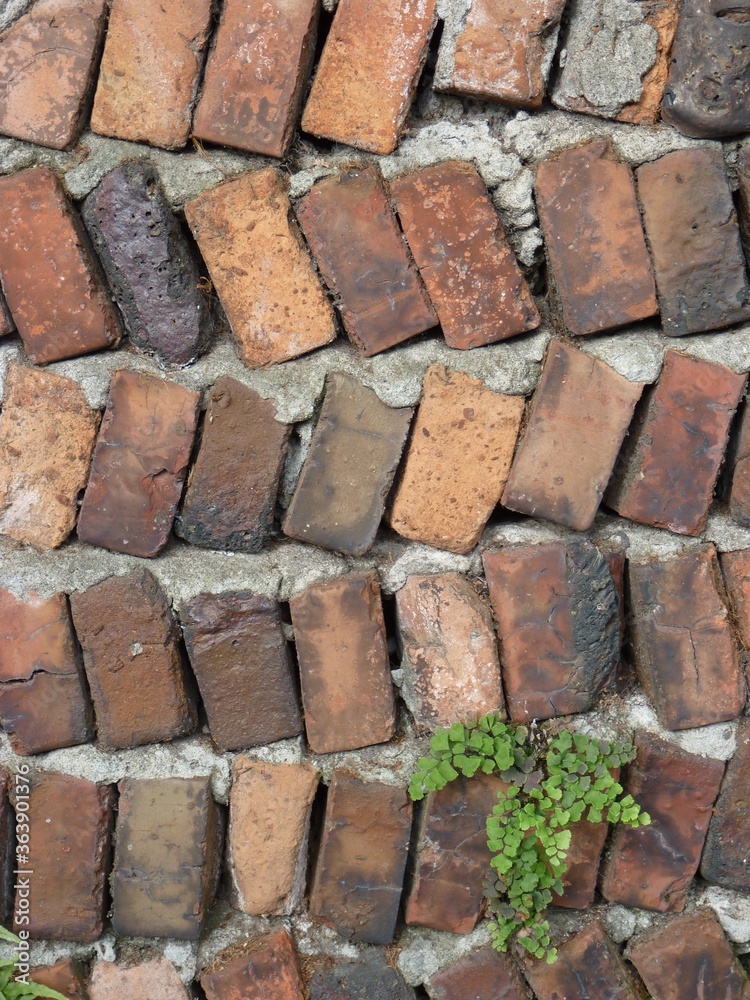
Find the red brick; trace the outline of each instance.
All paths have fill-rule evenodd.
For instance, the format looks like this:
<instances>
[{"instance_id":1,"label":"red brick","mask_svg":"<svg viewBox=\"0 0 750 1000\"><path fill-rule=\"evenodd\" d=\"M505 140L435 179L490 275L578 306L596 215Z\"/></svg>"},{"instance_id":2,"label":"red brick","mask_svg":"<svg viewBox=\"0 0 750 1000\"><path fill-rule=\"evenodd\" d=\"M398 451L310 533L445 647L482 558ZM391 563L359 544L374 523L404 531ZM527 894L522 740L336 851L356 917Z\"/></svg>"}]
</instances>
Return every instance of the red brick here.
<instances>
[{"instance_id":1,"label":"red brick","mask_svg":"<svg viewBox=\"0 0 750 1000\"><path fill-rule=\"evenodd\" d=\"M30 360L38 365L116 346L121 334L119 320L82 224L72 207L57 176L46 167L39 166L0 178L0 202L9 207L0 220L0 278L7 303Z\"/></svg>"},{"instance_id":2,"label":"red brick","mask_svg":"<svg viewBox=\"0 0 750 1000\"><path fill-rule=\"evenodd\" d=\"M437 318L425 292L418 273L411 261L376 167L351 168L319 181L295 207L297 218L326 284L336 299L347 334L366 356L374 355L436 325Z\"/></svg>"},{"instance_id":3,"label":"red brick","mask_svg":"<svg viewBox=\"0 0 750 1000\"><path fill-rule=\"evenodd\" d=\"M115 373L111 380L107 405L94 453L90 477L83 500L78 525L78 536L81 541L142 557L154 557L166 545L183 488L197 424L200 395L177 384L147 374L123 370Z\"/></svg>"},{"instance_id":4,"label":"red brick","mask_svg":"<svg viewBox=\"0 0 750 1000\"><path fill-rule=\"evenodd\" d=\"M291 938L286 930L282 929L250 940L218 956L208 971L204 972L199 980L208 1000L279 1000L304 1000L305 993L299 970L297 955Z\"/></svg>"},{"instance_id":5,"label":"red brick","mask_svg":"<svg viewBox=\"0 0 750 1000\"><path fill-rule=\"evenodd\" d=\"M639 1000L641 993L631 978L617 948L604 932L599 921L590 924L559 947L557 961L550 965L542 961L527 961L524 972L538 1000L586 1000L590 997L599 1000Z\"/></svg>"},{"instance_id":6,"label":"red brick","mask_svg":"<svg viewBox=\"0 0 750 1000\"><path fill-rule=\"evenodd\" d=\"M422 396L390 514L390 525L402 536L457 553L467 553L476 545L490 516L500 499L506 481L524 410L524 398L490 392L480 380L435 364L426 371Z\"/></svg>"},{"instance_id":7,"label":"red brick","mask_svg":"<svg viewBox=\"0 0 750 1000\"><path fill-rule=\"evenodd\" d=\"M185 205L185 215L205 261L236 341L241 360L250 368L257 368L294 358L331 342L336 335L333 314L296 227L290 217L290 205L280 173L272 168L249 173L209 190Z\"/></svg>"},{"instance_id":8,"label":"red brick","mask_svg":"<svg viewBox=\"0 0 750 1000\"><path fill-rule=\"evenodd\" d=\"M327 966L313 974L308 984L310 1000L416 1000L415 990L406 984L397 971L389 962L388 952L383 949L364 953L358 961L342 961L332 967Z\"/></svg>"},{"instance_id":9,"label":"red brick","mask_svg":"<svg viewBox=\"0 0 750 1000\"><path fill-rule=\"evenodd\" d=\"M499 954L490 946L486 946L454 962L430 977L425 984L430 1000L524 1000L528 995L527 990L513 964L506 956Z\"/></svg>"},{"instance_id":10,"label":"red brick","mask_svg":"<svg viewBox=\"0 0 750 1000\"><path fill-rule=\"evenodd\" d=\"M314 753L328 753L353 749L389 741L395 730L395 706L378 578L374 575L348 576L326 583L314 585L290 601L299 665L307 737L310 748Z\"/></svg>"},{"instance_id":11,"label":"red brick","mask_svg":"<svg viewBox=\"0 0 750 1000\"><path fill-rule=\"evenodd\" d=\"M87 996L83 970L78 961L68 958L59 961L51 966L36 968L31 971L30 977L34 983L56 990L69 1000L87 1000Z\"/></svg>"},{"instance_id":12,"label":"red brick","mask_svg":"<svg viewBox=\"0 0 750 1000\"><path fill-rule=\"evenodd\" d=\"M635 829L621 825L616 828L610 856L604 865L601 889L607 901L663 912L679 912L684 908L689 887L697 870L712 810L724 772L724 762L692 754L642 731L636 734L637 757L630 767L626 790L651 817L651 825Z\"/></svg>"},{"instance_id":13,"label":"red brick","mask_svg":"<svg viewBox=\"0 0 750 1000\"><path fill-rule=\"evenodd\" d=\"M394 937L411 829L412 807L404 789L377 782L365 782L341 770L334 770L328 794L324 827L310 895L309 913L351 941L382 945L390 944Z\"/></svg>"},{"instance_id":14,"label":"red brick","mask_svg":"<svg viewBox=\"0 0 750 1000\"><path fill-rule=\"evenodd\" d=\"M548 348L544 365L508 478L502 500L504 507L579 530L587 530L592 525L643 388L642 383L628 381L603 362L554 339Z\"/></svg>"},{"instance_id":15,"label":"red brick","mask_svg":"<svg viewBox=\"0 0 750 1000\"><path fill-rule=\"evenodd\" d=\"M701 863L701 875L706 881L742 892L750 892L750 861L747 848L750 836L750 808L747 799L747 790L750 785L750 720L742 718L736 733L737 745L734 755L729 762L720 793L711 817Z\"/></svg>"},{"instance_id":16,"label":"red brick","mask_svg":"<svg viewBox=\"0 0 750 1000\"><path fill-rule=\"evenodd\" d=\"M618 328L654 316L658 310L654 280L641 222L632 173L627 165L617 160L610 141L595 141L565 151L539 166L536 179L536 201L545 241L551 277L565 327L573 335L585 335Z\"/></svg>"},{"instance_id":17,"label":"red brick","mask_svg":"<svg viewBox=\"0 0 750 1000\"><path fill-rule=\"evenodd\" d=\"M110 962L98 961L95 966L91 978L89 993L90 1000L161 1000L188 1000L189 995L174 966L165 957L150 960L128 967Z\"/></svg>"},{"instance_id":18,"label":"red brick","mask_svg":"<svg viewBox=\"0 0 750 1000\"><path fill-rule=\"evenodd\" d=\"M10 923L14 900L15 868L23 866L23 861L29 857L28 845L16 844L16 832L20 834L25 832L22 827L16 830L16 819L9 797L9 785L10 777L7 771L0 769L0 922L4 927ZM24 780L22 775L20 781Z\"/></svg>"},{"instance_id":19,"label":"red brick","mask_svg":"<svg viewBox=\"0 0 750 1000\"><path fill-rule=\"evenodd\" d=\"M730 481L728 500L730 514L734 520L745 526L750 525L750 407L746 403L742 408L736 431L736 437L733 448L730 449L731 457L728 462Z\"/></svg>"},{"instance_id":20,"label":"red brick","mask_svg":"<svg viewBox=\"0 0 750 1000\"><path fill-rule=\"evenodd\" d=\"M724 366L670 351L666 354L660 378L644 399L644 407L621 453L604 502L624 517L682 534L699 535L704 530L717 476L726 448L731 422L745 385L745 375L737 375Z\"/></svg>"},{"instance_id":21,"label":"red brick","mask_svg":"<svg viewBox=\"0 0 750 1000\"><path fill-rule=\"evenodd\" d=\"M739 640L746 651L750 651L750 549L736 552L722 553L720 557L721 565L728 598L732 613L732 620Z\"/></svg>"}]
</instances>

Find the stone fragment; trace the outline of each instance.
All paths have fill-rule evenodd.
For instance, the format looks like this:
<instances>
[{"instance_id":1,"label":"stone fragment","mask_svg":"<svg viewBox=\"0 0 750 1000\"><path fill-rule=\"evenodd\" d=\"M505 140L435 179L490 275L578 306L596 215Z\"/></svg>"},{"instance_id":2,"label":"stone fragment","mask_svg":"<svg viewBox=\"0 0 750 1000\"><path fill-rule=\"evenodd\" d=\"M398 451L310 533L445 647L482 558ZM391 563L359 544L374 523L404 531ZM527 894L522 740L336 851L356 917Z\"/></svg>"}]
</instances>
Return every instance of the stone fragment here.
<instances>
[{"instance_id":1,"label":"stone fragment","mask_svg":"<svg viewBox=\"0 0 750 1000\"><path fill-rule=\"evenodd\" d=\"M82 504L78 525L79 541L142 557L154 557L162 550L168 540L187 471L197 424L200 395L177 384L141 372L122 370L112 376L107 404L94 453L91 473Z\"/></svg>"},{"instance_id":2,"label":"stone fragment","mask_svg":"<svg viewBox=\"0 0 750 1000\"><path fill-rule=\"evenodd\" d=\"M317 182L308 194L297 203L295 213L327 286L336 298L344 327L351 340L367 356L371 356L436 326L437 318L423 287L417 269L411 261L378 172L372 166L345 170Z\"/></svg>"},{"instance_id":3,"label":"stone fragment","mask_svg":"<svg viewBox=\"0 0 750 1000\"><path fill-rule=\"evenodd\" d=\"M729 762L720 793L711 817L701 863L701 875L706 881L742 892L750 892L750 863L747 846L750 835L750 804L747 799L747 790L750 785L750 720L742 718L737 731L737 749Z\"/></svg>"},{"instance_id":4,"label":"stone fragment","mask_svg":"<svg viewBox=\"0 0 750 1000\"><path fill-rule=\"evenodd\" d=\"M506 956L498 953L488 945L446 966L428 979L425 985L430 1000L526 1000L527 991L516 968Z\"/></svg>"},{"instance_id":5,"label":"stone fragment","mask_svg":"<svg viewBox=\"0 0 750 1000\"><path fill-rule=\"evenodd\" d=\"M90 1000L189 1000L189 995L175 967L167 959L163 958L153 959L129 967L104 961L97 962L93 970L88 993Z\"/></svg>"},{"instance_id":6,"label":"stone fragment","mask_svg":"<svg viewBox=\"0 0 750 1000\"><path fill-rule=\"evenodd\" d=\"M223 830L222 816L212 797L209 778L161 778L157 779L125 779L118 784L120 794L112 885L113 903L112 923L115 934L123 936L162 937L195 940L200 936L217 886L221 857Z\"/></svg>"},{"instance_id":7,"label":"stone fragment","mask_svg":"<svg viewBox=\"0 0 750 1000\"><path fill-rule=\"evenodd\" d=\"M605 556L584 540L510 546L482 555L500 642L503 679L509 713L515 723L589 711L614 674L619 657L620 602Z\"/></svg>"},{"instance_id":8,"label":"stone fragment","mask_svg":"<svg viewBox=\"0 0 750 1000\"><path fill-rule=\"evenodd\" d=\"M342 936L354 942L387 945L393 941L401 894L411 827L412 807L404 789L377 782L366 782L338 769L333 771L327 801L324 827L311 890L309 910L311 915L332 927Z\"/></svg>"},{"instance_id":9,"label":"stone fragment","mask_svg":"<svg viewBox=\"0 0 750 1000\"><path fill-rule=\"evenodd\" d=\"M538 1000L559 1000L564 997L573 1000L585 1000L589 997L599 1000L638 1000L642 995L630 976L617 948L604 931L599 921L594 921L559 947L557 961L551 965L541 961L526 961L524 972Z\"/></svg>"},{"instance_id":10,"label":"stone fragment","mask_svg":"<svg viewBox=\"0 0 750 1000\"><path fill-rule=\"evenodd\" d=\"M0 134L55 149L64 149L74 143L80 132L106 21L106 6L104 0L39 0L0 37Z\"/></svg>"},{"instance_id":11,"label":"stone fragment","mask_svg":"<svg viewBox=\"0 0 750 1000\"><path fill-rule=\"evenodd\" d=\"M724 761L691 754L650 734L639 732L635 738L637 757L630 769L626 790L651 817L651 825L635 829L621 825L616 828L610 856L604 865L601 890L607 901L663 912L679 912L684 908L689 887L698 867L714 802L717 796L724 772Z\"/></svg>"},{"instance_id":12,"label":"stone fragment","mask_svg":"<svg viewBox=\"0 0 750 1000\"><path fill-rule=\"evenodd\" d=\"M605 496L605 503L623 517L678 533L697 536L704 530L716 480L726 447L731 423L745 385L745 375L738 375L721 365L669 351L665 357L660 379L646 394L643 407L617 461L613 477Z\"/></svg>"},{"instance_id":13,"label":"stone fragment","mask_svg":"<svg viewBox=\"0 0 750 1000\"><path fill-rule=\"evenodd\" d=\"M597 140L565 151L539 165L536 177L536 202L542 227L555 299L553 304L560 309L564 326L570 333L578 336L616 329L654 316L658 311L654 276L644 236L632 172L627 165L617 159L610 141Z\"/></svg>"},{"instance_id":14,"label":"stone fragment","mask_svg":"<svg viewBox=\"0 0 750 1000\"><path fill-rule=\"evenodd\" d=\"M59 547L70 534L75 524L78 497L86 484L100 415L88 405L84 391L71 378L12 363L7 368L0 426L0 533L18 542L27 543L41 550Z\"/></svg>"},{"instance_id":15,"label":"stone fragment","mask_svg":"<svg viewBox=\"0 0 750 1000\"><path fill-rule=\"evenodd\" d=\"M307 739L312 752L320 754L354 749L388 741L395 732L395 705L379 584L375 574L347 576L327 583L312 585L290 602L299 666Z\"/></svg>"},{"instance_id":16,"label":"stone fragment","mask_svg":"<svg viewBox=\"0 0 750 1000\"><path fill-rule=\"evenodd\" d=\"M737 166L739 217L744 244L746 260L750 259L750 147L739 148Z\"/></svg>"},{"instance_id":17,"label":"stone fragment","mask_svg":"<svg viewBox=\"0 0 750 1000\"><path fill-rule=\"evenodd\" d=\"M212 738L221 750L237 750L295 736L301 732L302 724L289 653L277 604L274 600L246 592L227 592L219 594L200 593L180 609L180 615L187 652L198 683Z\"/></svg>"},{"instance_id":18,"label":"stone fragment","mask_svg":"<svg viewBox=\"0 0 750 1000\"><path fill-rule=\"evenodd\" d=\"M653 260L664 332L671 337L715 330L750 319L750 293L737 218L720 148L701 147L674 151L637 169L638 194L642 205L644 224Z\"/></svg>"},{"instance_id":19,"label":"stone fragment","mask_svg":"<svg viewBox=\"0 0 750 1000\"><path fill-rule=\"evenodd\" d=\"M736 631L737 636L746 652L750 652L750 550L740 550L742 551L722 553L720 557L722 571L730 608L732 613L731 620Z\"/></svg>"},{"instance_id":20,"label":"stone fragment","mask_svg":"<svg viewBox=\"0 0 750 1000\"><path fill-rule=\"evenodd\" d=\"M9 795L10 776L7 771L0 769L0 921L3 926L9 926L12 918L16 878L15 869L30 855L28 848L24 853L24 845L16 844L16 833L25 831L17 829L16 819ZM23 792L24 786L22 782L21 787Z\"/></svg>"},{"instance_id":21,"label":"stone fragment","mask_svg":"<svg viewBox=\"0 0 750 1000\"><path fill-rule=\"evenodd\" d=\"M337 8L319 63L300 127L316 136L379 154L390 154L398 144L425 59L436 20L436 0L418 0L406 7L396 0L351 0Z\"/></svg>"},{"instance_id":22,"label":"stone fragment","mask_svg":"<svg viewBox=\"0 0 750 1000\"><path fill-rule=\"evenodd\" d=\"M70 1000L88 1000L83 970L79 962L71 958L59 960L54 965L32 969L29 977L34 983L57 991Z\"/></svg>"},{"instance_id":23,"label":"stone fragment","mask_svg":"<svg viewBox=\"0 0 750 1000\"><path fill-rule=\"evenodd\" d=\"M411 408L392 408L384 404L376 393L348 375L334 372L327 375L325 395L308 453L282 528L288 536L353 555L362 555L372 546L383 515L386 502L406 440L413 412Z\"/></svg>"},{"instance_id":24,"label":"stone fragment","mask_svg":"<svg viewBox=\"0 0 750 1000\"><path fill-rule=\"evenodd\" d=\"M171 615L168 599L158 581L146 570L136 570L124 576L111 577L81 593L71 595L70 599L76 633L83 651L84 664L95 709L99 742L107 751L174 739L192 732L196 723L195 708L179 652L177 627Z\"/></svg>"},{"instance_id":25,"label":"stone fragment","mask_svg":"<svg viewBox=\"0 0 750 1000\"><path fill-rule=\"evenodd\" d=\"M570 909L585 910L593 903L597 884L601 856L609 829L608 822L594 823L584 819L570 825L571 835L571 843L566 856L567 868L562 878L564 889L562 894L553 893L552 905Z\"/></svg>"},{"instance_id":26,"label":"stone fragment","mask_svg":"<svg viewBox=\"0 0 750 1000\"><path fill-rule=\"evenodd\" d=\"M509 246L484 182L475 167L469 163L453 161L401 176L391 183L391 195L408 243L436 310L447 344L453 348L465 349L499 341L536 328L541 320L530 291Z\"/></svg>"},{"instance_id":27,"label":"stone fragment","mask_svg":"<svg viewBox=\"0 0 750 1000\"><path fill-rule=\"evenodd\" d=\"M730 472L730 482L728 499L729 511L734 520L745 526L750 525L750 406L746 405L741 409L741 414L736 431L736 439L728 465Z\"/></svg>"},{"instance_id":28,"label":"stone fragment","mask_svg":"<svg viewBox=\"0 0 750 1000\"><path fill-rule=\"evenodd\" d=\"M304 1000L305 994L293 941L286 930L282 929L252 939L233 949L226 955L219 955L208 971L203 973L200 982L208 1000L298 1000Z\"/></svg>"},{"instance_id":29,"label":"stone fragment","mask_svg":"<svg viewBox=\"0 0 750 1000\"><path fill-rule=\"evenodd\" d=\"M391 527L402 536L457 553L467 553L475 546L492 512L499 501L506 481L524 410L524 399L488 391L481 381L434 364L426 372L421 403L418 410L400 479L396 487L390 518Z\"/></svg>"},{"instance_id":30,"label":"stone fragment","mask_svg":"<svg viewBox=\"0 0 750 1000\"><path fill-rule=\"evenodd\" d=\"M332 968L326 968L313 974L309 982L310 1000L417 1000L413 987L407 985L396 970L387 963L384 953L373 951L362 955L356 962L350 961L339 962Z\"/></svg>"},{"instance_id":31,"label":"stone fragment","mask_svg":"<svg viewBox=\"0 0 750 1000\"><path fill-rule=\"evenodd\" d=\"M248 173L205 192L185 205L185 215L202 254L232 330L242 360L249 368L259 368L305 354L332 341L337 336L333 314L296 227L290 218L290 205L280 173L272 168Z\"/></svg>"},{"instance_id":32,"label":"stone fragment","mask_svg":"<svg viewBox=\"0 0 750 1000\"><path fill-rule=\"evenodd\" d=\"M0 337L14 332L15 326L3 294L1 285L0 287Z\"/></svg>"},{"instance_id":33,"label":"stone fragment","mask_svg":"<svg viewBox=\"0 0 750 1000\"><path fill-rule=\"evenodd\" d=\"M211 23L211 0L180 0L180 4L166 4L157 0L113 0L91 119L91 129L99 134L169 149L181 149L188 141L204 51Z\"/></svg>"},{"instance_id":34,"label":"stone fragment","mask_svg":"<svg viewBox=\"0 0 750 1000\"><path fill-rule=\"evenodd\" d=\"M592 525L643 388L643 383L628 381L603 362L557 340L552 340L548 348L544 365L516 451L502 498L504 507L538 518L549 520L577 530L587 530Z\"/></svg>"},{"instance_id":35,"label":"stone fragment","mask_svg":"<svg viewBox=\"0 0 750 1000\"><path fill-rule=\"evenodd\" d=\"M184 499L175 523L175 532L187 541L206 548L250 552L258 552L273 538L278 489L286 455L290 428L276 420L276 409L273 403L229 376L222 376L209 391L207 408L201 434L199 450L189 472Z\"/></svg>"},{"instance_id":36,"label":"stone fragment","mask_svg":"<svg viewBox=\"0 0 750 1000\"><path fill-rule=\"evenodd\" d=\"M5 298L29 359L36 364L44 364L116 346L121 336L119 320L82 223L72 207L57 176L48 167L39 166L0 177L0 202L6 207L0 219L0 280Z\"/></svg>"}]
</instances>

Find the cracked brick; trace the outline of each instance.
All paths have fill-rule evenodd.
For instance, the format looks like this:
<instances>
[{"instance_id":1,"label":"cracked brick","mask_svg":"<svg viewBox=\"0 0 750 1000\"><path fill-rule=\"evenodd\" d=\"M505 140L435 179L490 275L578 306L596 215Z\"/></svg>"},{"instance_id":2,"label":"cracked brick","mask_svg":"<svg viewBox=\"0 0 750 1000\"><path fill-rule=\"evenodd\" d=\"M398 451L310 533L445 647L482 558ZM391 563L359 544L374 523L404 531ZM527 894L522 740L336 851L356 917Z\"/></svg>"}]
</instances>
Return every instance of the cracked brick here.
<instances>
[{"instance_id":1,"label":"cracked brick","mask_svg":"<svg viewBox=\"0 0 750 1000\"><path fill-rule=\"evenodd\" d=\"M207 1000L263 1000L271 997L275 1000L304 1000L305 992L300 974L298 958L293 941L285 928L240 943L239 946L219 955L208 969L199 978Z\"/></svg>"},{"instance_id":2,"label":"cracked brick","mask_svg":"<svg viewBox=\"0 0 750 1000\"><path fill-rule=\"evenodd\" d=\"M747 846L750 835L750 809L748 805L746 791L750 784L750 720L743 718L739 724L736 735L736 750L729 762L722 786L711 817L701 862L701 875L706 881L740 892L750 892L750 860L748 856Z\"/></svg>"},{"instance_id":3,"label":"cracked brick","mask_svg":"<svg viewBox=\"0 0 750 1000\"><path fill-rule=\"evenodd\" d=\"M720 559L726 590L732 614L732 622L736 630L737 636L746 652L750 652L750 550L739 550L741 551L721 553Z\"/></svg>"},{"instance_id":4,"label":"cracked brick","mask_svg":"<svg viewBox=\"0 0 750 1000\"><path fill-rule=\"evenodd\" d=\"M595 921L559 946L557 960L552 966L544 962L527 959L524 965L524 974L532 987L537 1000L557 1000L562 997L579 998L594 997L598 1000L639 1000L641 992L628 972L618 949L604 931L600 923Z\"/></svg>"}]
</instances>

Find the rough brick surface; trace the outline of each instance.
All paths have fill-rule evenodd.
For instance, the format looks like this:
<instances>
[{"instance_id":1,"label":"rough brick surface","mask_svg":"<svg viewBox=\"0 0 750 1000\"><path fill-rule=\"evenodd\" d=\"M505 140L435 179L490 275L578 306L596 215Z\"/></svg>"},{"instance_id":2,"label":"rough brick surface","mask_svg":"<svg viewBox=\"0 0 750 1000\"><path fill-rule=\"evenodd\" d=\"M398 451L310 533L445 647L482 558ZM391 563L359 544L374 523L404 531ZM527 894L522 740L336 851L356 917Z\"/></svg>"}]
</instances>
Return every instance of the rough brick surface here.
<instances>
[{"instance_id":1,"label":"rough brick surface","mask_svg":"<svg viewBox=\"0 0 750 1000\"><path fill-rule=\"evenodd\" d=\"M34 983L56 990L69 1000L88 1000L84 979L84 973L78 961L69 958L61 960L51 966L36 968L31 971L30 978Z\"/></svg>"},{"instance_id":2,"label":"rough brick surface","mask_svg":"<svg viewBox=\"0 0 750 1000\"><path fill-rule=\"evenodd\" d=\"M202 254L234 335L242 361L250 368L257 368L296 357L329 343L336 335L333 314L299 234L290 218L289 202L280 174L271 168L249 173L210 190L185 205L185 215Z\"/></svg>"},{"instance_id":3,"label":"rough brick surface","mask_svg":"<svg viewBox=\"0 0 750 1000\"><path fill-rule=\"evenodd\" d=\"M490 946L486 946L446 966L427 980L426 987L430 1000L526 1000L527 991L516 968L506 956L498 953Z\"/></svg>"},{"instance_id":4,"label":"rough brick surface","mask_svg":"<svg viewBox=\"0 0 750 1000\"><path fill-rule=\"evenodd\" d=\"M384 953L374 951L364 955L357 962L340 962L332 968L315 972L309 982L310 1000L415 1000L415 992L387 962Z\"/></svg>"},{"instance_id":5,"label":"rough brick surface","mask_svg":"<svg viewBox=\"0 0 750 1000\"><path fill-rule=\"evenodd\" d=\"M344 577L328 583L314 585L290 601L299 665L307 737L310 748L314 753L330 753L386 742L392 737L395 729L395 706L379 585L375 575Z\"/></svg>"},{"instance_id":6,"label":"rough brick surface","mask_svg":"<svg viewBox=\"0 0 750 1000\"><path fill-rule=\"evenodd\" d=\"M200 395L177 384L143 373L123 370L115 373L111 380L107 405L94 452L91 473L82 504L78 526L78 536L81 541L142 557L155 557L167 542L182 491L197 425Z\"/></svg>"},{"instance_id":7,"label":"rough brick surface","mask_svg":"<svg viewBox=\"0 0 750 1000\"><path fill-rule=\"evenodd\" d=\"M396 489L390 517L391 526L402 536L457 553L467 553L477 543L490 515L500 499L506 481L524 410L524 399L490 392L478 379L434 365L426 371L422 396L401 476Z\"/></svg>"},{"instance_id":8,"label":"rough brick surface","mask_svg":"<svg viewBox=\"0 0 750 1000\"><path fill-rule=\"evenodd\" d=\"M412 806L404 789L376 782L365 782L340 770L334 770L328 794L324 827L312 885L309 908L311 915L332 927L341 935L355 942L383 945L391 944L394 936L404 875L411 826Z\"/></svg>"},{"instance_id":9,"label":"rough brick surface","mask_svg":"<svg viewBox=\"0 0 750 1000\"><path fill-rule=\"evenodd\" d=\"M712 883L743 892L750 892L750 860L747 849L748 839L750 835L750 809L746 793L750 783L750 720L741 719L737 732L737 749L729 762L724 780L710 822L701 864L701 876Z\"/></svg>"},{"instance_id":10,"label":"rough brick surface","mask_svg":"<svg viewBox=\"0 0 750 1000\"><path fill-rule=\"evenodd\" d=\"M2 287L0 285L0 336L4 336L12 333L15 329L15 325L13 321L2 291Z\"/></svg>"},{"instance_id":11,"label":"rough brick surface","mask_svg":"<svg viewBox=\"0 0 750 1000\"><path fill-rule=\"evenodd\" d=\"M166 958L157 958L130 967L102 961L97 962L93 970L89 990L89 1000L171 1000L188 1000L189 995L174 966Z\"/></svg>"},{"instance_id":12,"label":"rough brick surface","mask_svg":"<svg viewBox=\"0 0 750 1000\"><path fill-rule=\"evenodd\" d=\"M722 553L720 558L723 575L730 607L732 611L732 618L739 640L746 651L750 651L750 550L742 550L737 552Z\"/></svg>"},{"instance_id":13,"label":"rough brick surface","mask_svg":"<svg viewBox=\"0 0 750 1000\"><path fill-rule=\"evenodd\" d=\"M599 922L593 922L558 948L558 959L554 964L548 965L542 961L525 963L524 973L539 1000L558 1000L569 997L583 1000L588 997L598 1000L638 1000L641 995L628 973L617 948L607 936Z\"/></svg>"},{"instance_id":14,"label":"rough brick surface","mask_svg":"<svg viewBox=\"0 0 750 1000\"><path fill-rule=\"evenodd\" d=\"M371 547L383 516L386 501L405 443L413 412L410 408L392 408L385 405L375 393L350 376L334 372L327 376L325 396L307 456L283 525L285 535L353 555L362 555Z\"/></svg>"},{"instance_id":15,"label":"rough brick surface","mask_svg":"<svg viewBox=\"0 0 750 1000\"><path fill-rule=\"evenodd\" d=\"M286 930L282 929L253 939L240 945L239 954L233 949L227 956L219 955L209 970L203 974L200 981L206 996L207 1000L288 1000L304 1000L305 994L293 942Z\"/></svg>"},{"instance_id":16,"label":"rough brick surface","mask_svg":"<svg viewBox=\"0 0 750 1000\"><path fill-rule=\"evenodd\" d=\"M603 850L609 829L608 822L596 823L583 820L571 825L571 843L566 856L567 869L562 878L564 890L561 896L553 892L552 905L572 909L585 910L593 903L596 889L601 855Z\"/></svg>"},{"instance_id":17,"label":"rough brick surface","mask_svg":"<svg viewBox=\"0 0 750 1000\"><path fill-rule=\"evenodd\" d=\"M750 526L750 407L746 403L741 411L741 415L736 432L734 447L730 450L732 459L727 463L730 467L730 484L728 500L730 514L734 520L745 526Z\"/></svg>"}]
</instances>

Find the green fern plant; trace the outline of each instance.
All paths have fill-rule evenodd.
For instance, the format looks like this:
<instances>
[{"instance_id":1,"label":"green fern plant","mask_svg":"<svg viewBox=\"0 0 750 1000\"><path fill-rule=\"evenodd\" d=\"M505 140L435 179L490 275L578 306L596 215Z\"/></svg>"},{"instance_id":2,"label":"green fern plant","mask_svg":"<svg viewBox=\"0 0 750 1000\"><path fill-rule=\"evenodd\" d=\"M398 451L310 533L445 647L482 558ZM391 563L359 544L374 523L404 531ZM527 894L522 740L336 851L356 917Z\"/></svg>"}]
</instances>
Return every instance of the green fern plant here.
<instances>
[{"instance_id":1,"label":"green fern plant","mask_svg":"<svg viewBox=\"0 0 750 1000\"><path fill-rule=\"evenodd\" d=\"M68 1000L62 994L50 988L31 982L18 981L13 978L18 960L18 956L11 959L0 959L0 1000L35 1000L35 998L49 998L49 1000ZM0 939L17 946L21 943L19 938L4 927L0 926Z\"/></svg>"},{"instance_id":2,"label":"green fern plant","mask_svg":"<svg viewBox=\"0 0 750 1000\"><path fill-rule=\"evenodd\" d=\"M550 725L539 727L514 726L491 714L469 726L457 724L448 729L438 729L430 741L430 756L421 758L408 790L412 800L421 800L427 792L438 791L461 776L470 779L478 774L497 775L509 786L498 794L498 801L487 821L488 845L493 858L485 889L493 924L493 946L505 953L515 941L532 955L552 963L557 959L545 913L555 893L561 894L571 840L571 825L581 820L619 822L634 827L651 823L649 817L615 779L612 772L633 759L636 752L630 743L620 741L608 742L566 730L554 731Z\"/></svg>"}]
</instances>

